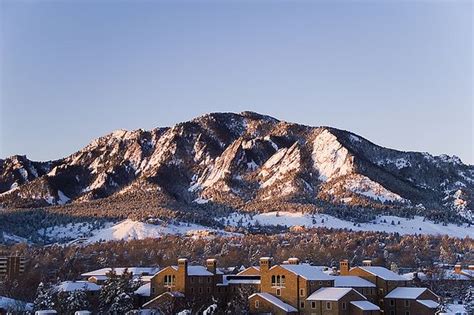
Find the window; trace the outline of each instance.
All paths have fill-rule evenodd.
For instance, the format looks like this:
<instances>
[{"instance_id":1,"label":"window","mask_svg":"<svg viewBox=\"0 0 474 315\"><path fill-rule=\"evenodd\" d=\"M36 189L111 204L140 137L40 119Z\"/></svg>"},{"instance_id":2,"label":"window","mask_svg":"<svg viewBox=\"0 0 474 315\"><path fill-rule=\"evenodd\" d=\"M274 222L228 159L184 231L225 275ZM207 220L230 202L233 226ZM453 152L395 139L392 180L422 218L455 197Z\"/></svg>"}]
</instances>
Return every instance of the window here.
<instances>
[{"instance_id":1,"label":"window","mask_svg":"<svg viewBox=\"0 0 474 315\"><path fill-rule=\"evenodd\" d=\"M342 302L342 309L345 310L346 310L346 302Z\"/></svg>"},{"instance_id":2,"label":"window","mask_svg":"<svg viewBox=\"0 0 474 315\"><path fill-rule=\"evenodd\" d=\"M155 287L152 287L152 292L154 295L155 291Z\"/></svg>"},{"instance_id":3,"label":"window","mask_svg":"<svg viewBox=\"0 0 474 315\"><path fill-rule=\"evenodd\" d=\"M255 308L257 308L258 309L260 305L259 300L256 300L255 303Z\"/></svg>"},{"instance_id":4,"label":"window","mask_svg":"<svg viewBox=\"0 0 474 315\"><path fill-rule=\"evenodd\" d=\"M191 293L194 294L194 288L191 288Z\"/></svg>"},{"instance_id":5,"label":"window","mask_svg":"<svg viewBox=\"0 0 474 315\"><path fill-rule=\"evenodd\" d=\"M211 277L208 277L207 279L208 281L206 282L210 283L211 281Z\"/></svg>"},{"instance_id":6,"label":"window","mask_svg":"<svg viewBox=\"0 0 474 315\"><path fill-rule=\"evenodd\" d=\"M281 289L276 289L276 295L279 296L281 295Z\"/></svg>"},{"instance_id":7,"label":"window","mask_svg":"<svg viewBox=\"0 0 474 315\"><path fill-rule=\"evenodd\" d=\"M284 286L285 284L285 275L272 275L272 286L277 286L275 287Z\"/></svg>"},{"instance_id":8,"label":"window","mask_svg":"<svg viewBox=\"0 0 474 315\"><path fill-rule=\"evenodd\" d=\"M327 310L331 310L332 309L332 305L331 302L326 302L326 308Z\"/></svg>"},{"instance_id":9,"label":"window","mask_svg":"<svg viewBox=\"0 0 474 315\"><path fill-rule=\"evenodd\" d=\"M305 303L306 302L302 301L300 303L300 308L304 308L305 307Z\"/></svg>"},{"instance_id":10,"label":"window","mask_svg":"<svg viewBox=\"0 0 474 315\"><path fill-rule=\"evenodd\" d=\"M300 296L303 297L305 296L305 291L302 287L302 289L300 289Z\"/></svg>"},{"instance_id":11,"label":"window","mask_svg":"<svg viewBox=\"0 0 474 315\"><path fill-rule=\"evenodd\" d=\"M198 277L198 282L201 283L202 283L202 279L203 281L202 277Z\"/></svg>"},{"instance_id":12,"label":"window","mask_svg":"<svg viewBox=\"0 0 474 315\"><path fill-rule=\"evenodd\" d=\"M390 302L390 306L394 306L395 304L395 300L391 299Z\"/></svg>"},{"instance_id":13,"label":"window","mask_svg":"<svg viewBox=\"0 0 474 315\"><path fill-rule=\"evenodd\" d=\"M312 309L316 309L316 302L314 301L311 302L311 307Z\"/></svg>"},{"instance_id":14,"label":"window","mask_svg":"<svg viewBox=\"0 0 474 315\"><path fill-rule=\"evenodd\" d=\"M409 307L410 305L410 301L408 300L404 300L404 303L405 307Z\"/></svg>"},{"instance_id":15,"label":"window","mask_svg":"<svg viewBox=\"0 0 474 315\"><path fill-rule=\"evenodd\" d=\"M390 315L395 315L395 311L393 310L391 310L390 313Z\"/></svg>"},{"instance_id":16,"label":"window","mask_svg":"<svg viewBox=\"0 0 474 315\"><path fill-rule=\"evenodd\" d=\"M210 293L210 287L207 287L207 292Z\"/></svg>"},{"instance_id":17,"label":"window","mask_svg":"<svg viewBox=\"0 0 474 315\"><path fill-rule=\"evenodd\" d=\"M165 286L169 286L173 284L172 279L174 279L175 279L173 275L173 278L172 277L171 275L165 275L164 278L164 284Z\"/></svg>"},{"instance_id":18,"label":"window","mask_svg":"<svg viewBox=\"0 0 474 315\"><path fill-rule=\"evenodd\" d=\"M202 287L199 287L199 293L202 293Z\"/></svg>"},{"instance_id":19,"label":"window","mask_svg":"<svg viewBox=\"0 0 474 315\"><path fill-rule=\"evenodd\" d=\"M319 285L323 285L323 281L319 281Z\"/></svg>"},{"instance_id":20,"label":"window","mask_svg":"<svg viewBox=\"0 0 474 315\"><path fill-rule=\"evenodd\" d=\"M191 284L192 283L194 283L194 277L190 277Z\"/></svg>"}]
</instances>

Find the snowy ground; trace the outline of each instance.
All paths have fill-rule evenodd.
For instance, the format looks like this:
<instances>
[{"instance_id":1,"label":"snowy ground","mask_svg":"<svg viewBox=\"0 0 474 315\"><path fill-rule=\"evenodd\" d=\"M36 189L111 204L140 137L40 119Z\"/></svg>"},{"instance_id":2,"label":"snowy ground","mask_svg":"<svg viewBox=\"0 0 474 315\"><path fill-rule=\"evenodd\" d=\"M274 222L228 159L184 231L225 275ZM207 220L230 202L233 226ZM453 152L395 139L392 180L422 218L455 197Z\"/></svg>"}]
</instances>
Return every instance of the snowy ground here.
<instances>
[{"instance_id":1,"label":"snowy ground","mask_svg":"<svg viewBox=\"0 0 474 315\"><path fill-rule=\"evenodd\" d=\"M467 236L474 239L474 226L469 227L465 224L461 226L453 224L449 224L445 226L426 220L424 221L423 217L417 217L410 219L393 216L379 216L374 222L368 223L355 224L349 221L345 221L329 215L321 214L310 215L299 212L269 212L256 215L252 217L246 214L236 213L232 214L223 221L229 225L235 226L268 225L296 226L317 227L321 227L343 229L351 229L354 231L379 231L391 233L397 232L400 234L417 234L440 235L450 235L448 236L463 238Z\"/></svg>"},{"instance_id":2,"label":"snowy ground","mask_svg":"<svg viewBox=\"0 0 474 315\"><path fill-rule=\"evenodd\" d=\"M446 312L439 314L454 315L467 315L464 305L456 304L447 304L447 307Z\"/></svg>"},{"instance_id":3,"label":"snowy ground","mask_svg":"<svg viewBox=\"0 0 474 315\"><path fill-rule=\"evenodd\" d=\"M164 235L170 234L177 235L183 235L194 238L205 237L212 237L217 235L222 236L232 236L237 234L214 229L200 225L185 223L181 223L165 225L159 225L151 224L130 220L127 219L119 223L108 228L103 229L94 233L94 236L87 239L87 243L92 243L101 241L124 240L132 240L150 238L158 238Z\"/></svg>"}]
</instances>

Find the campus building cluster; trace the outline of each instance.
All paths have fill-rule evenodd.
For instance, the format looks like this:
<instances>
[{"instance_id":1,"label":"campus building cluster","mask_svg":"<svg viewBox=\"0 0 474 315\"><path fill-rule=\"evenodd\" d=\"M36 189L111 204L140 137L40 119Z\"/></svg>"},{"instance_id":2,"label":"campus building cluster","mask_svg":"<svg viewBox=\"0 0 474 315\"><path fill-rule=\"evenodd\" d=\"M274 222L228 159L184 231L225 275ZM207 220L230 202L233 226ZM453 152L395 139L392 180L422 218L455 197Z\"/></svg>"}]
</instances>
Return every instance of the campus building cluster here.
<instances>
[{"instance_id":1,"label":"campus building cluster","mask_svg":"<svg viewBox=\"0 0 474 315\"><path fill-rule=\"evenodd\" d=\"M366 260L359 266L350 266L349 260L341 260L338 269L301 263L298 258L291 258L280 264L275 264L271 257L261 257L258 266L235 269L219 269L217 259L207 259L205 265L191 265L186 257L178 259L177 264L161 268L149 267L114 268L115 273L119 275L126 270L132 273L134 279L140 280L143 284L135 293L135 299L143 314L175 314L186 309L192 309L196 314L204 310L200 308L213 304L224 306L244 301L245 307L252 314L358 315L429 315L436 314L439 306L439 297L427 288L419 286L417 273L400 274L384 267L372 265L372 261ZM83 280L63 283L61 289L66 291L80 288L89 290L92 297L97 294L112 268L106 268L82 274ZM455 279L472 281L474 268L470 265L466 270L457 264L449 275Z\"/></svg>"}]
</instances>

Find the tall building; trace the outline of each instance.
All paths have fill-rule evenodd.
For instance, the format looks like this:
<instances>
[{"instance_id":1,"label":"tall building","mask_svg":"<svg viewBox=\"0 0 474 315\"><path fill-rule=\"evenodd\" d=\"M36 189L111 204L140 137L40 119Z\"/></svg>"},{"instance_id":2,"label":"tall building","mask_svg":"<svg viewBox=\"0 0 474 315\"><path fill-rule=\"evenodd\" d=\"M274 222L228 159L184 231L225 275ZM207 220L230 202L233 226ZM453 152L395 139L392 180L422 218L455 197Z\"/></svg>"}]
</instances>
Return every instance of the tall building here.
<instances>
[{"instance_id":1,"label":"tall building","mask_svg":"<svg viewBox=\"0 0 474 315\"><path fill-rule=\"evenodd\" d=\"M26 260L24 257L16 256L0 256L0 278L8 277L9 278L15 278L26 270L25 269Z\"/></svg>"}]
</instances>

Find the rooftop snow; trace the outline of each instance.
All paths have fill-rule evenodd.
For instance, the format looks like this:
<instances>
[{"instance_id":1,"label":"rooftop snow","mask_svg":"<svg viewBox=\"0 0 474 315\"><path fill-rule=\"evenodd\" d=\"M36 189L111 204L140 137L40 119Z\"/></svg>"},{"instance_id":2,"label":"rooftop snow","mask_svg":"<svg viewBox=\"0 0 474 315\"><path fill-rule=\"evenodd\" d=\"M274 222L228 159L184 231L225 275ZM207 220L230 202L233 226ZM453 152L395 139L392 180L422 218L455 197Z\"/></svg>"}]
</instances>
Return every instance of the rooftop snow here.
<instances>
[{"instance_id":1,"label":"rooftop snow","mask_svg":"<svg viewBox=\"0 0 474 315\"><path fill-rule=\"evenodd\" d=\"M385 296L385 298L398 299L415 299L417 298L428 289L427 288L407 287L398 287Z\"/></svg>"},{"instance_id":2,"label":"rooftop snow","mask_svg":"<svg viewBox=\"0 0 474 315\"><path fill-rule=\"evenodd\" d=\"M360 309L366 311L376 311L380 310L379 306L376 305L368 301L351 301L350 303Z\"/></svg>"},{"instance_id":3,"label":"rooftop snow","mask_svg":"<svg viewBox=\"0 0 474 315\"><path fill-rule=\"evenodd\" d=\"M435 301L431 300L417 300L417 302L429 308L431 308L433 309L438 307L439 305L440 304Z\"/></svg>"},{"instance_id":4,"label":"rooftop snow","mask_svg":"<svg viewBox=\"0 0 474 315\"><path fill-rule=\"evenodd\" d=\"M268 293L255 293L250 296L249 295L249 299L255 296L258 296L264 299L283 310L287 312L297 312L298 310L292 306L282 301L276 297Z\"/></svg>"},{"instance_id":5,"label":"rooftop snow","mask_svg":"<svg viewBox=\"0 0 474 315\"><path fill-rule=\"evenodd\" d=\"M197 265L193 266L189 266L187 267L187 271L189 276L212 276L213 274L212 272L208 271L206 267ZM222 274L222 271L218 270L217 270L216 274ZM178 266L171 266L176 270L178 270Z\"/></svg>"},{"instance_id":6,"label":"rooftop snow","mask_svg":"<svg viewBox=\"0 0 474 315\"><path fill-rule=\"evenodd\" d=\"M407 279L403 277L384 267L376 266L364 266L360 267L356 267L362 269L370 273L379 277L384 280L391 281L407 281Z\"/></svg>"},{"instance_id":7,"label":"rooftop snow","mask_svg":"<svg viewBox=\"0 0 474 315\"><path fill-rule=\"evenodd\" d=\"M298 275L299 275L307 280L331 280L335 279L333 277L328 275L322 271L321 267L318 267L309 265L301 264L297 265L291 264L282 264L280 266Z\"/></svg>"},{"instance_id":8,"label":"rooftop snow","mask_svg":"<svg viewBox=\"0 0 474 315\"><path fill-rule=\"evenodd\" d=\"M360 277L356 276L338 276L334 277L335 282L334 286L337 287L375 287L375 284L372 283Z\"/></svg>"},{"instance_id":9,"label":"rooftop snow","mask_svg":"<svg viewBox=\"0 0 474 315\"><path fill-rule=\"evenodd\" d=\"M138 288L135 292L136 295L144 296L149 297L151 294L151 283L146 283Z\"/></svg>"},{"instance_id":10,"label":"rooftop snow","mask_svg":"<svg viewBox=\"0 0 474 315\"><path fill-rule=\"evenodd\" d=\"M325 287L327 288L322 288L316 291L310 295L307 299L307 300L312 301L337 301L353 290L354 289L350 288L345 288ZM365 299L366 298L361 295L361 297ZM356 293L357 291L354 290Z\"/></svg>"},{"instance_id":11,"label":"rooftop snow","mask_svg":"<svg viewBox=\"0 0 474 315\"><path fill-rule=\"evenodd\" d=\"M99 291L102 287L94 283L86 281L64 281L54 288L58 291L65 292L69 292L81 290L88 291Z\"/></svg>"},{"instance_id":12,"label":"rooftop snow","mask_svg":"<svg viewBox=\"0 0 474 315\"><path fill-rule=\"evenodd\" d=\"M114 268L114 272L115 271L117 275L122 275L125 270L127 269L127 271L131 273L135 276L148 275L153 275L157 273L160 269L159 267L122 267L118 268ZM101 276L107 276L107 274L111 272L112 268L103 268L96 270L92 271L81 274L82 277Z\"/></svg>"}]
</instances>

